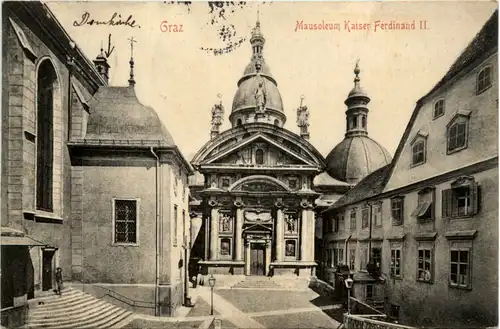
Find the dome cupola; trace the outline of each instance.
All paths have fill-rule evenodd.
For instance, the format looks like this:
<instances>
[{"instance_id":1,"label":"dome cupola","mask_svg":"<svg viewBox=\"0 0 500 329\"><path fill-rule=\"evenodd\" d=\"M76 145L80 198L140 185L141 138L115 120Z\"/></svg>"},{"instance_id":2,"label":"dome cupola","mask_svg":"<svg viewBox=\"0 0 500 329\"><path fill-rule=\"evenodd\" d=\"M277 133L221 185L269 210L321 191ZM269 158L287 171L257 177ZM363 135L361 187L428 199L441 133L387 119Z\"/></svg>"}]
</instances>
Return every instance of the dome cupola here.
<instances>
[{"instance_id":1,"label":"dome cupola","mask_svg":"<svg viewBox=\"0 0 500 329\"><path fill-rule=\"evenodd\" d=\"M357 61L354 71L355 76L353 89L349 93L345 103L347 105L346 116L346 131L344 140L332 149L326 158L327 164L327 172L334 178L350 184L355 184L372 172L388 164L392 161L392 157L384 147L368 136L367 123L368 110L367 106L370 101L370 99L366 92L361 88L359 74L361 72Z\"/></svg>"},{"instance_id":2,"label":"dome cupola","mask_svg":"<svg viewBox=\"0 0 500 329\"><path fill-rule=\"evenodd\" d=\"M261 31L260 21L258 19L256 25L252 31L250 42L252 49L252 56L250 62L246 67L242 76L238 82L238 89L233 99L232 110L229 119L233 127L244 124L254 122L264 122L277 125L282 127L286 121L286 117L284 113L281 95L278 89L276 80L274 79L266 62L263 56L263 48L266 41Z\"/></svg>"}]
</instances>

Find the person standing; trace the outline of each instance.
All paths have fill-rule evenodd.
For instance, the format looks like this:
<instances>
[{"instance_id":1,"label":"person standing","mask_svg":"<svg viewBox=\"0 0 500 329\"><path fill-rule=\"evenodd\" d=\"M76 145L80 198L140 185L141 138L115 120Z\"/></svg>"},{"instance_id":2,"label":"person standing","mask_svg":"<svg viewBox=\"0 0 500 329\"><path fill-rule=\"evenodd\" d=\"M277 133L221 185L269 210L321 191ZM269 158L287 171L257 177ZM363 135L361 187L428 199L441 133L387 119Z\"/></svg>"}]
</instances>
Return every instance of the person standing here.
<instances>
[{"instance_id":1,"label":"person standing","mask_svg":"<svg viewBox=\"0 0 500 329\"><path fill-rule=\"evenodd\" d=\"M63 283L62 274L62 270L59 266L56 270L55 278L56 280L56 294L62 295L62 287Z\"/></svg>"}]
</instances>

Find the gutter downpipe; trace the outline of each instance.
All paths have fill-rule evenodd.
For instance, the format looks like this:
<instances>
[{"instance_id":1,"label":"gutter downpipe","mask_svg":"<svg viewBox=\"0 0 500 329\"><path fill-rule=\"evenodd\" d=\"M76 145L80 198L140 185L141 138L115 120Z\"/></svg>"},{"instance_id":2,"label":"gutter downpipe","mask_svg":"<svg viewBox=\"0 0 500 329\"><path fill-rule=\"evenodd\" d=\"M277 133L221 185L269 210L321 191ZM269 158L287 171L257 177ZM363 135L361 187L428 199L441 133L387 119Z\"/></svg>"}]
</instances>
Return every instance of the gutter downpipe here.
<instances>
[{"instance_id":1,"label":"gutter downpipe","mask_svg":"<svg viewBox=\"0 0 500 329\"><path fill-rule=\"evenodd\" d=\"M159 299L159 287L160 265L160 259L159 255L160 243L160 214L161 194L161 190L159 182L160 180L159 174L160 160L158 156L154 151L153 147L149 147L152 154L156 159L155 174L156 202L156 218L155 222L156 240L156 244L155 258L156 262L155 277L155 316L160 316Z\"/></svg>"},{"instance_id":2,"label":"gutter downpipe","mask_svg":"<svg viewBox=\"0 0 500 329\"><path fill-rule=\"evenodd\" d=\"M369 218L369 255L369 259L368 261L370 262L372 258L372 213L373 215L372 203L368 203L370 213Z\"/></svg>"},{"instance_id":3,"label":"gutter downpipe","mask_svg":"<svg viewBox=\"0 0 500 329\"><path fill-rule=\"evenodd\" d=\"M345 252L344 256L345 260L345 264L350 267L348 264L348 243L352 236L351 234L347 239L346 237L345 244Z\"/></svg>"}]
</instances>

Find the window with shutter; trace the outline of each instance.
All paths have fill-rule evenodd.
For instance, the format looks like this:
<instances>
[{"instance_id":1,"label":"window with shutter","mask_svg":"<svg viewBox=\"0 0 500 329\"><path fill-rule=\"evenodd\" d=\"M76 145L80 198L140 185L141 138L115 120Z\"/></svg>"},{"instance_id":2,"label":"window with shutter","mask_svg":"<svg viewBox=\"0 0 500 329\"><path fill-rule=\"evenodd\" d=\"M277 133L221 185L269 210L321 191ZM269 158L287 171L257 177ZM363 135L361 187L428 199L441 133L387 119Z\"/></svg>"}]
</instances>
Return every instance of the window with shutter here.
<instances>
[{"instance_id":1,"label":"window with shutter","mask_svg":"<svg viewBox=\"0 0 500 329\"><path fill-rule=\"evenodd\" d=\"M466 177L461 177L451 184L451 188L442 191L442 208L443 218L457 218L470 217L476 215L480 208L480 189L478 183L474 181L474 177L464 176Z\"/></svg>"},{"instance_id":2,"label":"window with shutter","mask_svg":"<svg viewBox=\"0 0 500 329\"><path fill-rule=\"evenodd\" d=\"M420 221L433 220L434 218L434 188L428 187L418 192L418 202L417 206L412 214L412 217L417 217Z\"/></svg>"}]
</instances>

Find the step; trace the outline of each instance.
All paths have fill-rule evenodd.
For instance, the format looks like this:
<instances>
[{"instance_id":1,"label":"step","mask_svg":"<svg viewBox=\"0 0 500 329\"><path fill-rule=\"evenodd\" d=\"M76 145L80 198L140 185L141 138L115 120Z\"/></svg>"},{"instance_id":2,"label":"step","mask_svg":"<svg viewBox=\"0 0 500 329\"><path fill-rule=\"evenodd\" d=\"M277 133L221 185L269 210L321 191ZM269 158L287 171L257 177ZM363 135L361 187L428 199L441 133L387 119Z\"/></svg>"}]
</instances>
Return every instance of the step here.
<instances>
[{"instance_id":1,"label":"step","mask_svg":"<svg viewBox=\"0 0 500 329\"><path fill-rule=\"evenodd\" d=\"M86 294L80 293L75 293L65 296L60 296L45 300L43 305L38 305L41 307L50 305L54 306L58 305L62 303L66 303L79 298L80 298L87 295Z\"/></svg>"},{"instance_id":2,"label":"step","mask_svg":"<svg viewBox=\"0 0 500 329\"><path fill-rule=\"evenodd\" d=\"M38 305L39 302L43 302L45 304L50 303L52 302L66 299L76 295L80 293L80 292L74 290L70 290L60 295L54 295L56 294L39 297L35 299L29 301Z\"/></svg>"},{"instance_id":3,"label":"step","mask_svg":"<svg viewBox=\"0 0 500 329\"><path fill-rule=\"evenodd\" d=\"M36 318L41 316L43 317L46 315L52 315L53 317L57 317L61 315L70 315L74 313L80 313L82 309L95 304L99 304L101 305L105 303L105 302L101 300L95 301L97 300L88 300L81 304L79 304L70 308L60 309L56 311L52 310L45 310L36 311L31 314L31 318Z\"/></svg>"},{"instance_id":4,"label":"step","mask_svg":"<svg viewBox=\"0 0 500 329\"><path fill-rule=\"evenodd\" d=\"M76 306L86 301L93 299L94 297L90 295L83 295L76 297L66 301L61 301L61 302L42 305L38 306L36 310L49 310L51 311L63 309L67 309L73 306Z\"/></svg>"},{"instance_id":5,"label":"step","mask_svg":"<svg viewBox=\"0 0 500 329\"><path fill-rule=\"evenodd\" d=\"M117 317L126 313L131 313L128 311L123 309L117 308L115 308L110 311L105 312L96 317L91 318L81 322L77 323L72 327L75 328L94 328L98 326L98 325L102 325L111 320Z\"/></svg>"},{"instance_id":6,"label":"step","mask_svg":"<svg viewBox=\"0 0 500 329\"><path fill-rule=\"evenodd\" d=\"M80 321L89 319L98 316L102 313L116 308L113 304L108 304L98 308L93 308L87 309L79 315L75 316L70 316L63 320L59 318L48 318L42 319L35 321L29 321L34 325L52 324L61 325L69 325L78 324Z\"/></svg>"},{"instance_id":7,"label":"step","mask_svg":"<svg viewBox=\"0 0 500 329\"><path fill-rule=\"evenodd\" d=\"M132 312L127 311L122 309L116 313L97 322L94 322L90 325L84 325L82 326L78 325L74 328L113 328L113 325L119 322L132 315Z\"/></svg>"},{"instance_id":8,"label":"step","mask_svg":"<svg viewBox=\"0 0 500 329\"><path fill-rule=\"evenodd\" d=\"M30 322L35 323L51 321L64 320L70 317L77 316L82 314L82 308L77 309L73 309L69 311L63 312L53 313L45 312L47 313L33 315L30 319ZM86 311L94 310L110 305L110 304L103 301L93 301L87 304L85 308Z\"/></svg>"},{"instance_id":9,"label":"step","mask_svg":"<svg viewBox=\"0 0 500 329\"><path fill-rule=\"evenodd\" d=\"M96 328L102 329L107 328L121 328L127 325L134 320L134 313L129 311L112 320L108 323L104 325L100 325Z\"/></svg>"}]
</instances>

